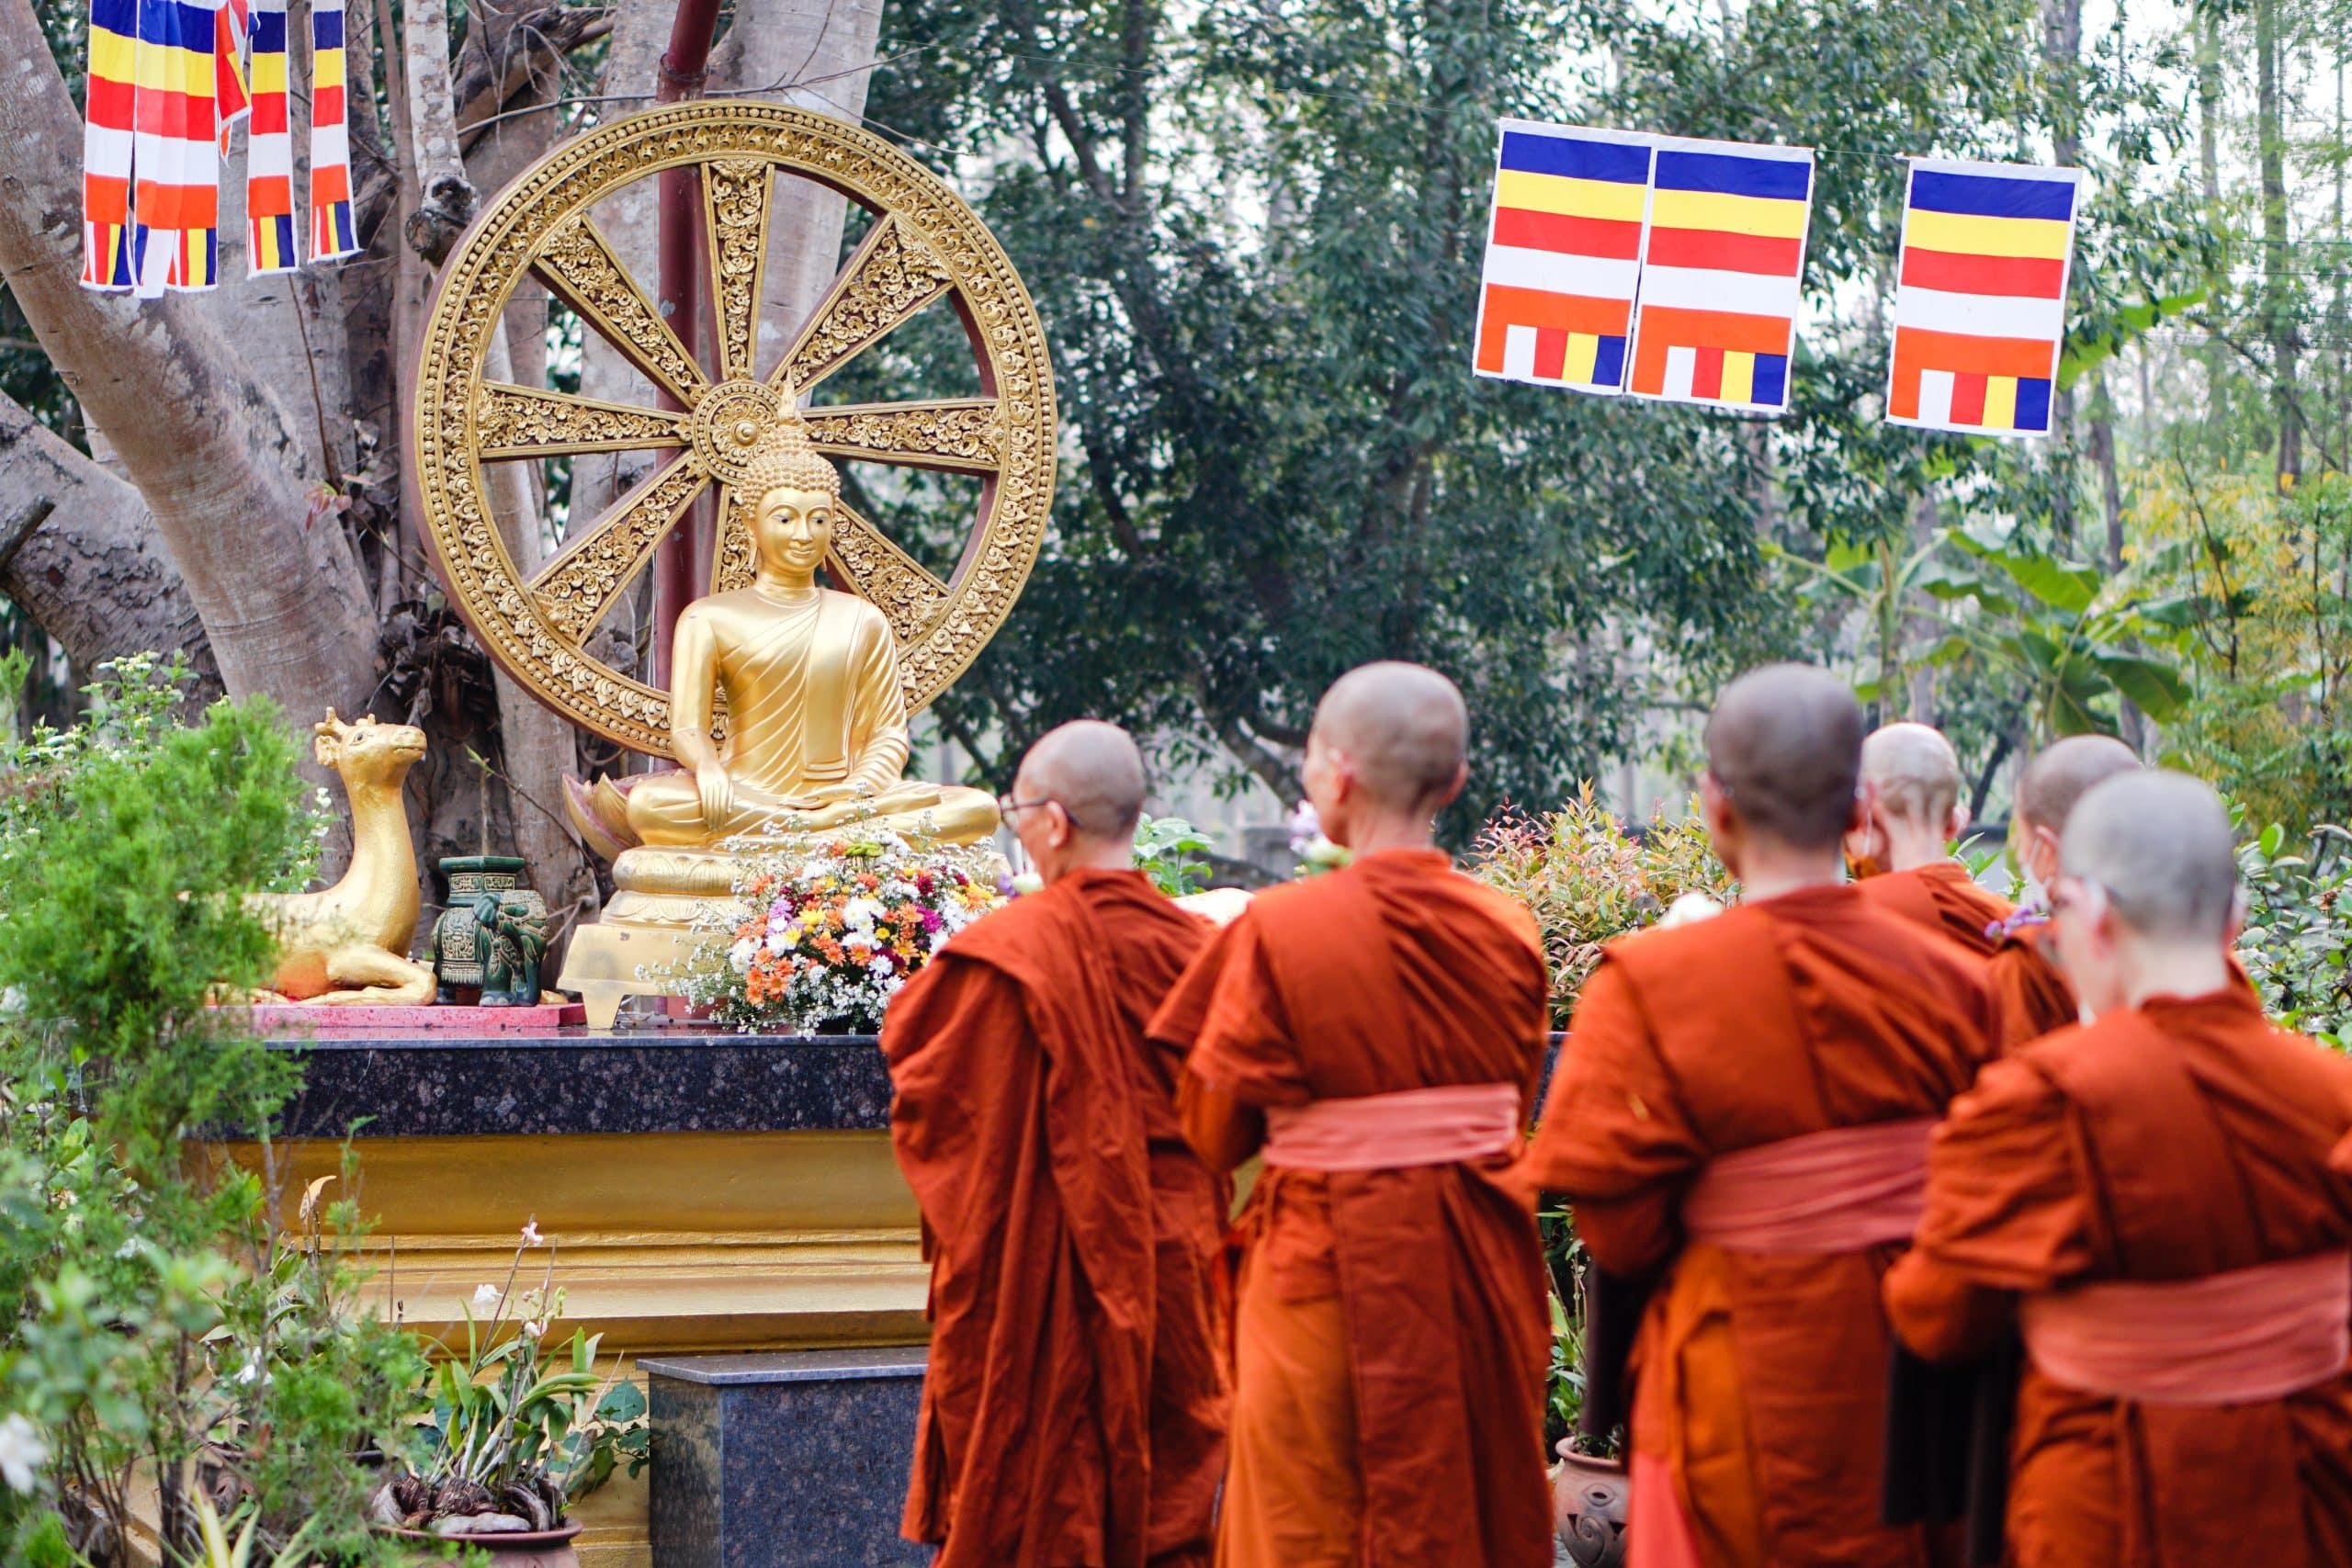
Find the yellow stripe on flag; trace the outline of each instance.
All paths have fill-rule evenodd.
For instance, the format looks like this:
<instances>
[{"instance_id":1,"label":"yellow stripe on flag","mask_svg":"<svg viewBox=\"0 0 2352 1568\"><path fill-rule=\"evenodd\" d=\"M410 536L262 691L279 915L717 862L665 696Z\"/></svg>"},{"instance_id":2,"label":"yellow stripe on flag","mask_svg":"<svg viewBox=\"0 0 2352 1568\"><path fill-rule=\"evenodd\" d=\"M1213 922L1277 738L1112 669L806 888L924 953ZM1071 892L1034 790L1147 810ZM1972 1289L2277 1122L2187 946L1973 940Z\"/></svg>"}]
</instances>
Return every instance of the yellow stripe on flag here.
<instances>
[{"instance_id":1,"label":"yellow stripe on flag","mask_svg":"<svg viewBox=\"0 0 2352 1568\"><path fill-rule=\"evenodd\" d=\"M2060 260L2068 254L2072 225L2062 220L1987 217L1914 209L1908 215L1907 240L1913 246L1951 254Z\"/></svg>"},{"instance_id":2,"label":"yellow stripe on flag","mask_svg":"<svg viewBox=\"0 0 2352 1568\"><path fill-rule=\"evenodd\" d=\"M1571 333L1568 338L1563 379L1572 382L1589 383L1593 380L1600 339L1596 333Z\"/></svg>"},{"instance_id":3,"label":"yellow stripe on flag","mask_svg":"<svg viewBox=\"0 0 2352 1568\"><path fill-rule=\"evenodd\" d=\"M1650 219L1654 227L1717 231L1754 236L1793 239L1804 236L1808 205L1801 201L1662 188L1655 191Z\"/></svg>"},{"instance_id":4,"label":"yellow stripe on flag","mask_svg":"<svg viewBox=\"0 0 2352 1568\"><path fill-rule=\"evenodd\" d=\"M92 28L89 33L88 74L109 82L134 80L135 39L106 29Z\"/></svg>"},{"instance_id":5,"label":"yellow stripe on flag","mask_svg":"<svg viewBox=\"0 0 2352 1568\"><path fill-rule=\"evenodd\" d=\"M1719 398L1725 402L1745 404L1753 401L1753 387L1756 355L1751 352L1726 352L1724 358Z\"/></svg>"},{"instance_id":6,"label":"yellow stripe on flag","mask_svg":"<svg viewBox=\"0 0 2352 1568\"><path fill-rule=\"evenodd\" d=\"M137 52L136 85L142 91L181 93L194 98L210 99L214 96L215 65L212 58L189 50L156 45Z\"/></svg>"},{"instance_id":7,"label":"yellow stripe on flag","mask_svg":"<svg viewBox=\"0 0 2352 1568\"><path fill-rule=\"evenodd\" d=\"M345 85L345 70L344 51L340 47L318 51L313 56L313 90Z\"/></svg>"},{"instance_id":8,"label":"yellow stripe on flag","mask_svg":"<svg viewBox=\"0 0 2352 1568\"><path fill-rule=\"evenodd\" d=\"M267 52L254 56L251 73L251 89L255 96L285 92L287 88L287 58L282 52Z\"/></svg>"},{"instance_id":9,"label":"yellow stripe on flag","mask_svg":"<svg viewBox=\"0 0 2352 1568\"><path fill-rule=\"evenodd\" d=\"M1637 184L1581 179L1507 169L1498 172L1495 199L1498 206L1580 218L1639 221L1643 215L1645 187Z\"/></svg>"},{"instance_id":10,"label":"yellow stripe on flag","mask_svg":"<svg viewBox=\"0 0 2352 1568\"><path fill-rule=\"evenodd\" d=\"M2018 378L2013 377L1992 377L1987 379L1984 411L1981 422L1983 427L1996 429L2014 429L2017 424L2016 411Z\"/></svg>"}]
</instances>

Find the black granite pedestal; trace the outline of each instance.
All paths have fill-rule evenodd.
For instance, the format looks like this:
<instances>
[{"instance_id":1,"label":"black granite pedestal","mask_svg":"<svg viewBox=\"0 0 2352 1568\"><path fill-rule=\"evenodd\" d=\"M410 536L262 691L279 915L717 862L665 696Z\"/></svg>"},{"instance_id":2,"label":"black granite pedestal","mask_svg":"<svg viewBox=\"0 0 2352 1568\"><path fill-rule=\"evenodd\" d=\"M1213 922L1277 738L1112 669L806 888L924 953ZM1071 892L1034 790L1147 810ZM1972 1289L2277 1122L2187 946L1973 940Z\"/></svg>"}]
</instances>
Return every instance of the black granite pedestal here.
<instances>
[{"instance_id":1,"label":"black granite pedestal","mask_svg":"<svg viewBox=\"0 0 2352 1568\"><path fill-rule=\"evenodd\" d=\"M925 1355L922 1349L830 1349L822 1350L641 1359L650 1398L655 1460L651 1474L650 1541L654 1568L887 1568L926 1563L932 1552L900 1539L898 1531L914 1438Z\"/></svg>"}]
</instances>

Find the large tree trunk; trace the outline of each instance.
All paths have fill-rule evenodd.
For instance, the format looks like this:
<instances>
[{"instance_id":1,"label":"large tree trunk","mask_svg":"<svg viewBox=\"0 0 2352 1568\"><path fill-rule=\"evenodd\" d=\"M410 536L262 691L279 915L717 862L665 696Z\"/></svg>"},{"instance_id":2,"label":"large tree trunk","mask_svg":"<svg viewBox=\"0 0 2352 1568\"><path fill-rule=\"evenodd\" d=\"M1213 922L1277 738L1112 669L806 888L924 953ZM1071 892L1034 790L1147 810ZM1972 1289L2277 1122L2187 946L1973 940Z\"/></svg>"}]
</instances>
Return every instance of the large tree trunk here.
<instances>
[{"instance_id":1,"label":"large tree trunk","mask_svg":"<svg viewBox=\"0 0 2352 1568\"><path fill-rule=\"evenodd\" d=\"M0 0L0 48L13 62L0 94L0 145L8 148L7 177L0 179L0 268L43 347L147 502L204 626L221 676L232 694L268 693L298 716L330 704L362 708L375 684L377 617L348 538L334 512L315 506L317 476L278 399L220 333L209 300L181 296L144 304L85 289L79 284L81 124L27 0Z\"/></svg>"},{"instance_id":2,"label":"large tree trunk","mask_svg":"<svg viewBox=\"0 0 2352 1568\"><path fill-rule=\"evenodd\" d=\"M0 397L0 592L62 648L77 671L87 672L118 655L143 651L185 654L199 676L191 696L200 704L220 694L220 683L198 615L176 570L159 547L148 507L134 487L103 469L5 397Z\"/></svg>"},{"instance_id":3,"label":"large tree trunk","mask_svg":"<svg viewBox=\"0 0 2352 1568\"><path fill-rule=\"evenodd\" d=\"M2282 47L2277 0L2255 0L2257 87L2256 131L2262 212L2265 330L2271 345L2274 406L2278 423L2277 475L2282 488L2294 482L2301 470L2301 416L2297 391L2299 339L2290 266L2290 226L2285 175L2286 127L2280 79Z\"/></svg>"}]
</instances>

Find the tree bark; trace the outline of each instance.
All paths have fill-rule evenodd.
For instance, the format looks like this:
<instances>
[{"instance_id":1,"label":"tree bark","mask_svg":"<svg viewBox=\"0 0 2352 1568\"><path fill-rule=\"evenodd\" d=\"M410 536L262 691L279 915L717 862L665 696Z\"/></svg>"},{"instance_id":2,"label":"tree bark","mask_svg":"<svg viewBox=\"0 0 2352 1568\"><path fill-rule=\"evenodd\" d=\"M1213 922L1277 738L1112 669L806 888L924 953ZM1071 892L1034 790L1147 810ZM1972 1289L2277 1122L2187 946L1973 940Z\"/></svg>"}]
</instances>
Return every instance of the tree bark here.
<instances>
[{"instance_id":1,"label":"tree bark","mask_svg":"<svg viewBox=\"0 0 2352 1568\"><path fill-rule=\"evenodd\" d=\"M222 693L220 679L187 589L157 540L149 509L133 486L99 468L13 401L0 396L0 592L62 648L77 672L86 674L112 658L141 651L185 654L199 675L190 697L199 705Z\"/></svg>"},{"instance_id":2,"label":"tree bark","mask_svg":"<svg viewBox=\"0 0 2352 1568\"><path fill-rule=\"evenodd\" d=\"M2282 50L2277 0L2255 0L2257 82L2257 132L2264 263L2264 314L2272 353L2273 399L2278 425L2276 473L2281 488L2293 484L2301 470L2301 431L2297 388L2299 341L2292 298L2288 205L2285 179L2285 128L2280 77Z\"/></svg>"},{"instance_id":3,"label":"tree bark","mask_svg":"<svg viewBox=\"0 0 2352 1568\"><path fill-rule=\"evenodd\" d=\"M268 693L298 716L330 703L358 709L368 701L377 669L376 618L347 536L322 499L305 448L273 389L249 368L221 333L210 300L181 295L148 304L84 289L79 283L81 124L27 0L0 0L0 48L11 62L0 85L0 141L9 152L0 180L0 271L43 347L147 502L203 623L226 688L233 694Z\"/></svg>"},{"instance_id":4,"label":"tree bark","mask_svg":"<svg viewBox=\"0 0 2352 1568\"><path fill-rule=\"evenodd\" d=\"M2196 74L2199 108L2199 152L2200 184L2209 228L2219 234L2222 221L2219 166L2220 108L2223 87L2219 6L2208 6L2199 25ZM2210 415L2217 428L2227 424L2228 397L2224 375L2227 357L2226 346L2215 333L2202 345Z\"/></svg>"},{"instance_id":5,"label":"tree bark","mask_svg":"<svg viewBox=\"0 0 2352 1568\"><path fill-rule=\"evenodd\" d=\"M2081 35L2081 0L2042 0L2043 55L2054 80L2051 94L2052 146L2057 164L2072 167L2080 161L2080 91L2077 78ZM2060 539L2071 545L2076 536L2074 445L2075 401L2071 389L2055 388L2052 411L2052 454L2057 471L2053 495L2053 525Z\"/></svg>"}]
</instances>

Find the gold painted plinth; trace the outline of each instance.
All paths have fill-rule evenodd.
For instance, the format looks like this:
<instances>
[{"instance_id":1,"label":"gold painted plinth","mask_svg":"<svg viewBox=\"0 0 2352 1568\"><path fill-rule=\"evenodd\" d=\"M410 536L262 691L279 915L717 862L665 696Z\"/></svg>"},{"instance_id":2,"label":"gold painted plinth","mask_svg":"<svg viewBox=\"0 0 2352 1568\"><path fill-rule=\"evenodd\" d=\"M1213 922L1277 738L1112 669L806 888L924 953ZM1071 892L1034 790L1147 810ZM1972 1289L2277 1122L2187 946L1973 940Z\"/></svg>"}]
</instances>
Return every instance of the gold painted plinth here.
<instances>
[{"instance_id":1,"label":"gold painted plinth","mask_svg":"<svg viewBox=\"0 0 2352 1568\"><path fill-rule=\"evenodd\" d=\"M536 1285L550 1263L566 1302L559 1333L584 1327L631 1377L639 1355L924 1344L927 1269L920 1256L916 1206L893 1161L887 1133L857 1131L385 1137L358 1139L358 1206L378 1222L363 1247L376 1269L371 1289L382 1311L433 1337L463 1334L462 1304L479 1285L507 1281L525 1220L535 1220L546 1246L524 1250L518 1282ZM633 1483L618 1474L582 1507L581 1557L588 1568L650 1568L647 1473ZM288 1192L340 1168L340 1146L325 1139L284 1142L271 1148L268 1176ZM263 1169L258 1145L229 1145L230 1156Z\"/></svg>"},{"instance_id":2,"label":"gold painted plinth","mask_svg":"<svg viewBox=\"0 0 2352 1568\"><path fill-rule=\"evenodd\" d=\"M557 989L581 996L590 1028L611 1029L623 1001L630 996L681 996L677 982L658 977L662 973L678 974L698 942L693 928L698 917L714 912L730 919L742 919L743 906L722 891L718 896L631 891L624 885L597 923L580 927L573 932ZM733 863L720 856L703 857L731 868Z\"/></svg>"}]
</instances>

